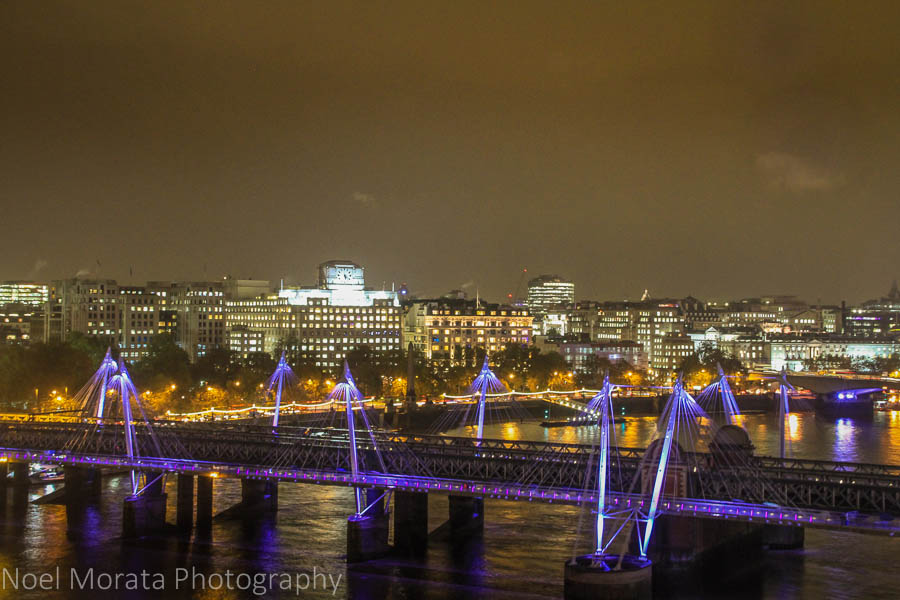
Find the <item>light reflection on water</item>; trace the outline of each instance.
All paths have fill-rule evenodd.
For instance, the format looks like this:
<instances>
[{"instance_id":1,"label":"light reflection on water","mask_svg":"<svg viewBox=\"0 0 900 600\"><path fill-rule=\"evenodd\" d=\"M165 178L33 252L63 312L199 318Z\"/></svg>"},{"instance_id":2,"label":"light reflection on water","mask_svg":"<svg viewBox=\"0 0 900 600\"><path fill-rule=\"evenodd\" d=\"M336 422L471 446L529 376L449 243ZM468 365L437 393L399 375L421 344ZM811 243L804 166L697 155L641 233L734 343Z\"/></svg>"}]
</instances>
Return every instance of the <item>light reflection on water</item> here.
<instances>
[{"instance_id":1,"label":"light reflection on water","mask_svg":"<svg viewBox=\"0 0 900 600\"><path fill-rule=\"evenodd\" d=\"M427 557L417 560L385 559L348 570L344 562L346 517L353 511L353 498L349 488L281 484L278 514L258 521L216 521L210 539L167 536L140 542L121 542L121 503L128 487L125 478L106 480L101 504L67 516L63 506L30 504L26 502L53 489L33 488L25 498L10 490L0 512L0 567L47 571L55 566L137 571L143 569L173 573L176 567L194 567L203 572L303 572L316 567L344 577L335 598L424 598L437 600L463 598L559 598L562 594L562 563L575 552L585 550L590 536L589 519L575 507L487 501L485 540L465 547L454 547L446 541L431 540ZM805 551L769 554L760 572L753 572L730 597L755 598L892 598L900 580L894 569L879 566L900 549L895 539L808 530ZM825 421L805 412L787 420L788 454L799 457L900 464L900 414L879 412L871 421L845 420ZM589 444L599 439L596 427L544 428L532 421L487 425L485 436ZM58 593L0 590L0 599L57 597L247 599L246 592L193 592L169 590L166 595L94 593L75 596ZM779 427L775 415L747 415L743 419L758 454L777 455ZM643 448L655 433L656 418L631 416L616 420L617 444ZM215 512L222 511L240 499L238 481L216 480L214 500ZM429 526L434 530L447 518L447 499L436 496L429 498ZM174 520L174 484L168 486L170 522ZM295 592L273 592L266 597L296 598ZM304 593L303 598L332 597L330 592ZM67 534L67 517L72 526Z\"/></svg>"},{"instance_id":2,"label":"light reflection on water","mask_svg":"<svg viewBox=\"0 0 900 600\"><path fill-rule=\"evenodd\" d=\"M785 420L786 455L798 458L890 464L900 464L900 411L878 412L870 419L823 419L810 412L789 414ZM599 430L596 426L546 428L535 422L528 422L485 426L485 437L540 441L591 444L599 442ZM741 417L743 426L747 431L758 455L777 456L779 452L779 434L778 417L773 414L748 414ZM646 416L617 417L615 430L618 445L624 447L645 447L656 433L656 417ZM449 432L448 435L471 435L467 428Z\"/></svg>"}]
</instances>

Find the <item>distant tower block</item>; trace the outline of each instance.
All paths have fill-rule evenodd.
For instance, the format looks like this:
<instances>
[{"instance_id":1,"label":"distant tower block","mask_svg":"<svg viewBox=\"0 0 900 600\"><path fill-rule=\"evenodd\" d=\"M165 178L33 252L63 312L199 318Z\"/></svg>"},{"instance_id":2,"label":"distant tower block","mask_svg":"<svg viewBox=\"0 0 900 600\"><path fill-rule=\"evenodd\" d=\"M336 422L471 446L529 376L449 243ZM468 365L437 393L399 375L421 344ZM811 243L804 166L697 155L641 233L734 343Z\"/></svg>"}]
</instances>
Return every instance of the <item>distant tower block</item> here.
<instances>
[{"instance_id":1,"label":"distant tower block","mask_svg":"<svg viewBox=\"0 0 900 600\"><path fill-rule=\"evenodd\" d=\"M550 309L565 306L574 303L574 283L557 275L543 275L529 280L526 304L531 314L537 317L543 317Z\"/></svg>"}]
</instances>

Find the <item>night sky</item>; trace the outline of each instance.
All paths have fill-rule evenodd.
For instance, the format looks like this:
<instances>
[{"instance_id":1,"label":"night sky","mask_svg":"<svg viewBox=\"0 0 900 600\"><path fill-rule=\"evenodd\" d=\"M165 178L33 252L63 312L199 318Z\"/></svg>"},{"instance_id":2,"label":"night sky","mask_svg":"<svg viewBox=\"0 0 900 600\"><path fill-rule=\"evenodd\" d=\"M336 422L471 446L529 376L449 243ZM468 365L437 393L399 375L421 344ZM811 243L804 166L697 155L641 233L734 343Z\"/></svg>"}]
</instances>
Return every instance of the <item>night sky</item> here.
<instances>
[{"instance_id":1,"label":"night sky","mask_svg":"<svg viewBox=\"0 0 900 600\"><path fill-rule=\"evenodd\" d=\"M577 298L638 299L645 287L653 294L710 298L786 293L832 302L882 296L900 270L900 2L508 2L411 3L106 1L58 2L22 0L0 3L0 279L69 277L84 271L137 284L150 279L217 278L225 274L313 284L317 262L340 257L363 263L370 286L406 281L414 292L433 296L459 286L497 301L514 289L525 265L531 274L556 273L575 279Z\"/></svg>"}]
</instances>

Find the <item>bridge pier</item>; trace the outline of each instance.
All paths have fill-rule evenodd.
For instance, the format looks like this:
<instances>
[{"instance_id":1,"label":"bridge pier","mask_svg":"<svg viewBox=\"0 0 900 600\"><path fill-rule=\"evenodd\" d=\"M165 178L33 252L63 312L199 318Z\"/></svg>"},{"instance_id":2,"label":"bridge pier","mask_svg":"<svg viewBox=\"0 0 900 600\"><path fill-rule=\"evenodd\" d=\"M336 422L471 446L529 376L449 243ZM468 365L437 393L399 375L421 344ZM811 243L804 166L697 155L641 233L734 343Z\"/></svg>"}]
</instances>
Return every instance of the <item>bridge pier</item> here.
<instances>
[{"instance_id":1,"label":"bridge pier","mask_svg":"<svg viewBox=\"0 0 900 600\"><path fill-rule=\"evenodd\" d=\"M428 493L394 491L393 515L394 531L394 549L401 554L415 556L423 555L427 551L428 537Z\"/></svg>"},{"instance_id":2,"label":"bridge pier","mask_svg":"<svg viewBox=\"0 0 900 600\"><path fill-rule=\"evenodd\" d=\"M0 491L5 491L7 488L8 481L9 465L8 461L4 459L0 464Z\"/></svg>"},{"instance_id":3,"label":"bridge pier","mask_svg":"<svg viewBox=\"0 0 900 600\"><path fill-rule=\"evenodd\" d=\"M564 579L564 600L593 600L599 598L611 600L650 600L652 596L652 561L635 556L627 555L622 559L621 570L614 570L619 561L619 555L609 555L601 557L587 555L574 558L565 564Z\"/></svg>"},{"instance_id":4,"label":"bridge pier","mask_svg":"<svg viewBox=\"0 0 900 600\"><path fill-rule=\"evenodd\" d=\"M241 489L242 497L241 506L245 509L251 509L255 512L276 512L278 508L278 482L252 479L241 479Z\"/></svg>"},{"instance_id":5,"label":"bridge pier","mask_svg":"<svg viewBox=\"0 0 900 600\"><path fill-rule=\"evenodd\" d=\"M351 515L347 521L347 563L363 562L385 556L389 552L390 548L388 544L389 520L384 511L384 504L383 499L375 501L383 492L377 489L366 489L365 493L367 505L374 503L364 515Z\"/></svg>"},{"instance_id":6,"label":"bridge pier","mask_svg":"<svg viewBox=\"0 0 900 600\"><path fill-rule=\"evenodd\" d=\"M663 587L689 588L698 582L718 578L725 574L733 572L735 564L745 565L761 559L763 552L763 526L755 523L727 520L704 519L663 515L657 519L654 533L649 545L648 554L654 564L655 580Z\"/></svg>"},{"instance_id":7,"label":"bridge pier","mask_svg":"<svg viewBox=\"0 0 900 600\"><path fill-rule=\"evenodd\" d=\"M123 537L129 538L140 537L156 532L157 533L166 528L166 510L167 494L162 493L161 477L159 481L147 487L141 495L126 497L123 504Z\"/></svg>"},{"instance_id":8,"label":"bridge pier","mask_svg":"<svg viewBox=\"0 0 900 600\"><path fill-rule=\"evenodd\" d=\"M451 536L457 538L477 537L483 535L484 521L484 499L471 497L449 495L449 520Z\"/></svg>"},{"instance_id":9,"label":"bridge pier","mask_svg":"<svg viewBox=\"0 0 900 600\"><path fill-rule=\"evenodd\" d=\"M197 510L196 521L198 531L207 532L211 530L213 514L213 482L214 478L207 475L199 475L197 478L197 495L196 506Z\"/></svg>"},{"instance_id":10,"label":"bridge pier","mask_svg":"<svg viewBox=\"0 0 900 600\"><path fill-rule=\"evenodd\" d=\"M102 476L100 470L95 468L86 468L74 466L66 466L63 468L64 476L64 489L66 502L78 502L88 499L95 499L100 497L102 489Z\"/></svg>"},{"instance_id":11,"label":"bridge pier","mask_svg":"<svg viewBox=\"0 0 900 600\"><path fill-rule=\"evenodd\" d=\"M176 526L181 531L190 531L193 525L194 497L194 475L181 473L177 475L176 484Z\"/></svg>"},{"instance_id":12,"label":"bridge pier","mask_svg":"<svg viewBox=\"0 0 900 600\"><path fill-rule=\"evenodd\" d=\"M12 462L11 464L13 476L12 480L14 487L26 487L30 486L29 472L30 470L30 463L26 462Z\"/></svg>"},{"instance_id":13,"label":"bridge pier","mask_svg":"<svg viewBox=\"0 0 900 600\"><path fill-rule=\"evenodd\" d=\"M805 543L805 528L796 526L767 524L763 528L763 543L769 550L790 550L803 548Z\"/></svg>"}]
</instances>

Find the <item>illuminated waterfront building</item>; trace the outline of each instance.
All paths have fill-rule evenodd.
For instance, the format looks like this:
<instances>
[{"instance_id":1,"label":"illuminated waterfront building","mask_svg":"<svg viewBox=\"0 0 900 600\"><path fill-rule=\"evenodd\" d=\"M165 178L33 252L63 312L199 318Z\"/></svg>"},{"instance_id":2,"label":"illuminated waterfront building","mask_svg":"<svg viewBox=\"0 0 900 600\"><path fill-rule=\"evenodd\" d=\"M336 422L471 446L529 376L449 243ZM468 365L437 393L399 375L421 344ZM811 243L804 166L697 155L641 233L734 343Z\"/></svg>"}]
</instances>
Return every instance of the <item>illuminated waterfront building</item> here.
<instances>
[{"instance_id":1,"label":"illuminated waterfront building","mask_svg":"<svg viewBox=\"0 0 900 600\"><path fill-rule=\"evenodd\" d=\"M511 345L526 345L531 343L533 318L525 308L486 303L476 300L441 298L439 299L415 300L405 305L403 330L404 344L410 343L428 359L447 359L452 364L458 364L475 348L481 347L490 352L497 352Z\"/></svg>"},{"instance_id":2,"label":"illuminated waterfront building","mask_svg":"<svg viewBox=\"0 0 900 600\"><path fill-rule=\"evenodd\" d=\"M262 333L264 351L274 353L278 347L290 346L294 354L318 367L328 369L340 366L349 352L362 346L367 346L377 352L400 350L400 306L397 291L373 290L365 287L364 268L349 261L330 261L319 265L318 287L289 287L251 299L227 301L226 324L229 331L242 327L242 331Z\"/></svg>"},{"instance_id":3,"label":"illuminated waterfront building","mask_svg":"<svg viewBox=\"0 0 900 600\"><path fill-rule=\"evenodd\" d=\"M793 371L806 370L809 362L821 358L845 359L851 361L886 359L900 351L900 344L897 340L887 337L873 337L866 339L834 335L795 335L793 336L770 336L766 341L769 347L770 368L777 371L783 368Z\"/></svg>"}]
</instances>

